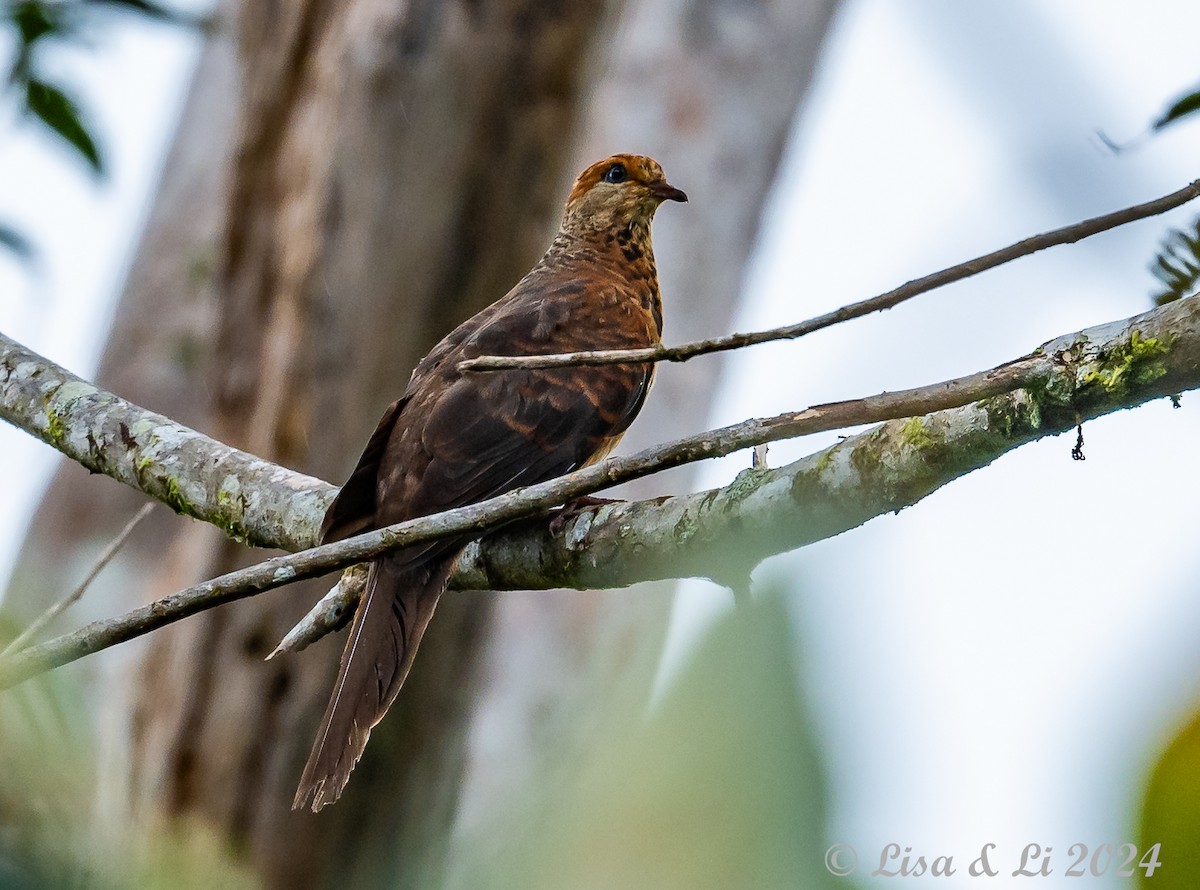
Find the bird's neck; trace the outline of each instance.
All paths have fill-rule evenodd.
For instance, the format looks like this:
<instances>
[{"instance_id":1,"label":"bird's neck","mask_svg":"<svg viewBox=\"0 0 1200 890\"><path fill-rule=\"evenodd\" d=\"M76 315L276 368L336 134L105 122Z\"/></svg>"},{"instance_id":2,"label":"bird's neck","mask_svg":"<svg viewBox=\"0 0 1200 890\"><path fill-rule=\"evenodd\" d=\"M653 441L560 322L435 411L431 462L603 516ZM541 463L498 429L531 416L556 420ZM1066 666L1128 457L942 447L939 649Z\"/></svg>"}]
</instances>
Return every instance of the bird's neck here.
<instances>
[{"instance_id":1,"label":"bird's neck","mask_svg":"<svg viewBox=\"0 0 1200 890\"><path fill-rule=\"evenodd\" d=\"M535 278L546 276L554 278L566 273L577 278L594 276L598 280L618 285L611 293L620 294L638 304L652 322L655 342L662 334L662 304L650 234L650 226L647 220L633 222L603 230L580 231L564 225L541 260L530 274Z\"/></svg>"},{"instance_id":2,"label":"bird's neck","mask_svg":"<svg viewBox=\"0 0 1200 890\"><path fill-rule=\"evenodd\" d=\"M636 278L648 278L657 289L656 271L649 220L636 219L626 223L610 226L603 229L584 228L565 224L559 231L542 261L542 265L557 267L565 263L577 264L583 262L606 266L623 275Z\"/></svg>"}]
</instances>

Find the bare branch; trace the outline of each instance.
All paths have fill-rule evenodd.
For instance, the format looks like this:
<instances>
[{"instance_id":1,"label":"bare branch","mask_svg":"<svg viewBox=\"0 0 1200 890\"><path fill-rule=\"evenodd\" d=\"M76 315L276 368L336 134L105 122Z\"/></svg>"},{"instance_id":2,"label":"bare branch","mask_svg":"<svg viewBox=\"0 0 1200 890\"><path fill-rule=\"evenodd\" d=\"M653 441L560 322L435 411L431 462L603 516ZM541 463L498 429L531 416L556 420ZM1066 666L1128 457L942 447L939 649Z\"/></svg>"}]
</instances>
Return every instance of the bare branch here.
<instances>
[{"instance_id":1,"label":"bare branch","mask_svg":"<svg viewBox=\"0 0 1200 890\"><path fill-rule=\"evenodd\" d=\"M1006 247L906 283L892 290L795 324L758 332L741 333L669 347L665 346L633 349L565 353L536 356L481 356L460 362L459 370L475 372L613 364L635 361L657 361L683 362L698 356L781 340L798 338L837 324L890 308L917 296L1051 247L1075 242L1135 221L1162 214L1200 196L1200 179L1181 189L1157 199L1027 238Z\"/></svg>"},{"instance_id":2,"label":"bare branch","mask_svg":"<svg viewBox=\"0 0 1200 890\"><path fill-rule=\"evenodd\" d=\"M154 501L143 505L135 515L106 547L79 585L69 594L53 604L38 616L6 646L0 652L0 657L5 656L24 647L26 643L36 635L59 614L80 599L94 580L122 548L134 531L156 505Z\"/></svg>"},{"instance_id":3,"label":"bare branch","mask_svg":"<svg viewBox=\"0 0 1200 890\"><path fill-rule=\"evenodd\" d=\"M338 630L348 622L366 585L368 572L366 564L359 564L344 571L338 581L285 636L265 660L270 660L281 654L301 651L309 645L329 633Z\"/></svg>"},{"instance_id":4,"label":"bare branch","mask_svg":"<svg viewBox=\"0 0 1200 890\"><path fill-rule=\"evenodd\" d=\"M764 420L753 420L651 448L631 456L613 458L570 475L456 510L407 522L222 576L115 619L94 623L76 632L30 648L0 661L0 688L214 606L355 563L392 548L442 536L473 534L547 510L580 495L679 464L727 454L759 443L870 422L938 413L865 433L827 451L829 465L854 469L849 493L860 504L846 528L923 496L938 486L1028 440L1075 426L1076 421L1200 386L1200 300L1188 299L1138 316L1058 338L1029 355L988 371L917 389L820 406ZM570 524L552 546L569 557L560 565L531 560L530 538L491 539L459 566L455 586L491 587L621 586L650 576L659 547L675 540L674 557L693 556L694 562L668 560L657 571L677 578L700 573L720 577L710 554L689 549L688 540L710 540L704 524L715 520L703 504L723 495L731 506L749 495L745 480L690 504L677 503L694 524L690 529L664 525L660 508L674 500L605 507ZM822 537L837 532L839 523L829 519L848 495L841 482L829 489L837 505L822 497L822 486L802 482L796 464L778 471L755 471L774 485L788 484L791 509L805 512ZM873 491L880 478L871 466L887 464L876 448L859 452L870 441L895 451L916 450L923 458L909 466L909 485L900 477ZM973 402L971 427L986 434L967 460L955 451L956 415L943 413ZM660 519L640 528L641 540L633 538L629 510L636 509ZM758 545L737 536L735 525L726 527L733 552L751 553ZM508 563L492 558L508 546L514 554ZM1025 392L1000 399L1019 387Z\"/></svg>"}]
</instances>

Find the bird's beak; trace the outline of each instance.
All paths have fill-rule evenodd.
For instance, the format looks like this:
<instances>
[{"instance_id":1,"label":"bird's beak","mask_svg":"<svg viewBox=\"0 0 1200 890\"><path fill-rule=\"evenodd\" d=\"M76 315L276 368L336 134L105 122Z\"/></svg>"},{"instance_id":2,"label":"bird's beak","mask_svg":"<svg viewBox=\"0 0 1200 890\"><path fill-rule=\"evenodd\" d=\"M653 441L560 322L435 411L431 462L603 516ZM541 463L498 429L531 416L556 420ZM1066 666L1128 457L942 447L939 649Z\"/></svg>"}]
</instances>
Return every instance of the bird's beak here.
<instances>
[{"instance_id":1,"label":"bird's beak","mask_svg":"<svg viewBox=\"0 0 1200 890\"><path fill-rule=\"evenodd\" d=\"M665 201L669 200L681 202L687 202L688 198L685 192L672 186L667 181L663 180L650 186L649 191L660 201Z\"/></svg>"}]
</instances>

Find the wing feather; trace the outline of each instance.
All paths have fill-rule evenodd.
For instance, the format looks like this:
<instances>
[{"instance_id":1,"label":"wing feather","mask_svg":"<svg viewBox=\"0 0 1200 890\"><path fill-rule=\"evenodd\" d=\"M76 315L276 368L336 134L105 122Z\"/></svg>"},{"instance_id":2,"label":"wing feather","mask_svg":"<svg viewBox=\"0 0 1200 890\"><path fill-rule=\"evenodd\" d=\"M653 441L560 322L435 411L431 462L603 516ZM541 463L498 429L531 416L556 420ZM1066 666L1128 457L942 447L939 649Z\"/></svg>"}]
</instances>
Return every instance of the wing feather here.
<instances>
[{"instance_id":1,"label":"wing feather","mask_svg":"<svg viewBox=\"0 0 1200 890\"><path fill-rule=\"evenodd\" d=\"M532 273L511 294L453 332L418 365L404 397L386 411L346 485L331 504L322 527L322 540L331 541L373 528L471 503L572 471L612 447L639 410L653 377L653 365L639 364L462 375L456 369L462 359L485 353L514 354L647 345L657 341L658 323L652 313L608 325L607 310L635 313L638 302L617 290L587 297L579 281L568 281L556 292L547 292ZM342 657L338 678L293 804L295 808L310 802L314 811L338 798L371 733L397 695L465 537L416 545L375 560ZM603 318L586 315L598 306Z\"/></svg>"}]
</instances>

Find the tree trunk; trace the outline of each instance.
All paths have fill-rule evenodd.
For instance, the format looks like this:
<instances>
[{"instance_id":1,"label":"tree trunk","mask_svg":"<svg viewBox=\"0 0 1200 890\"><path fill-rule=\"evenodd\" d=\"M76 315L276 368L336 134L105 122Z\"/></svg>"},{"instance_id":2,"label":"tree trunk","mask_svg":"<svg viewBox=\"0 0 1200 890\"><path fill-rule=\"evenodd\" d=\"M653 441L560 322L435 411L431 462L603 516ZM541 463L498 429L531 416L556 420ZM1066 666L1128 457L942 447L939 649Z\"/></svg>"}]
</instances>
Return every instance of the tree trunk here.
<instances>
[{"instance_id":1,"label":"tree trunk","mask_svg":"<svg viewBox=\"0 0 1200 890\"><path fill-rule=\"evenodd\" d=\"M764 207L795 112L811 81L822 42L837 4L834 0L780 0L748 3L652 0L631 0L592 59L593 92L573 150L575 169L616 150L644 153L660 159L671 182L689 193L689 205L664 207L655 220L654 243L663 295L666 342L684 342L727 332ZM486 639L486 674L491 678L476 707L456 835L456 862L487 855L487 843L503 843L506 805L528 783L550 787L576 769L581 756L605 730L602 723L650 693L676 585L657 583L584 595L546 592L507 593L497 601L495 621ZM720 361L712 357L682 365L662 364L646 405L620 447L629 452L703 429L719 373ZM624 487L630 496L649 497L687 490L692 472L690 466Z\"/></svg>"},{"instance_id":2,"label":"tree trunk","mask_svg":"<svg viewBox=\"0 0 1200 890\"><path fill-rule=\"evenodd\" d=\"M232 444L335 482L343 481L386 403L400 393L417 358L453 325L506 292L545 248L575 170L612 150L653 154L693 202L659 215L656 243L671 341L725 331L793 112L808 83L835 0L682 4L634 0L612 17L608 6L579 0L412 0L297 0L288 4L244 4L236 23L237 61L220 42L208 48L102 368L100 382ZM500 599L456 592L445 597L403 694L376 733L341 802L318 817L287 810L329 688L342 638L266 664L261 659L322 591L311 583L210 613L155 635L137 673L129 736L132 806L143 819L178 827L200 819L228 838L270 886L429 886L447 874L446 855L478 854L509 793L523 781L546 782L587 739L608 688L631 683L643 693L665 628L670 588L592 596L513 594ZM67 586L67 576L47 571L84 540L108 537L133 509L115 510L110 481L92 482L86 513L77 508L79 468L65 468L32 531L22 574L41 573L50 592ZM145 585L160 593L254 558L210 527L162 522L129 551L122 579L158 566ZM711 361L665 368L626 448L694 430L703 422L717 366Z\"/></svg>"},{"instance_id":3,"label":"tree trunk","mask_svg":"<svg viewBox=\"0 0 1200 890\"><path fill-rule=\"evenodd\" d=\"M505 292L537 258L557 221L570 143L562 139L577 115L579 65L604 7L588 2L415 3L404 6L371 0L245 7L238 25L244 97L220 262L221 304L210 379L215 403L213 433L223 440L330 480L343 480L387 402L401 391L414 363L446 329ZM342 803L318 817L289 811L291 795L333 676L340 638L266 666L260 660L322 590L304 584L288 594L203 617L156 641L146 665L134 740L137 794L145 812L207 819L234 837L272 886L421 885L437 873L454 808L463 755L462 737L475 684L473 650L488 624L489 597L449 597L422 648L420 665L389 720L379 727ZM227 570L247 557L238 547L198 528L180 548L201 555L194 568L205 576Z\"/></svg>"}]
</instances>

